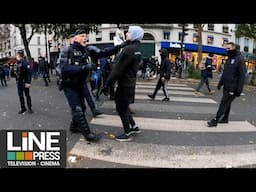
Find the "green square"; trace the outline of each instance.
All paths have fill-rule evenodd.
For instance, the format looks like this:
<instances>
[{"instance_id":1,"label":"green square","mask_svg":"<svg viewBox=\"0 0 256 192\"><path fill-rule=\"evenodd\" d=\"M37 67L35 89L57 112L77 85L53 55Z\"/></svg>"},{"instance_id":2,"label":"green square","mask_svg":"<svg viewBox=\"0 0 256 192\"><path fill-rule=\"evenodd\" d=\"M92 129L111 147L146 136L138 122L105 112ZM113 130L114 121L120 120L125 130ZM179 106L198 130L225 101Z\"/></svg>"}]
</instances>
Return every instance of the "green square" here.
<instances>
[{"instance_id":1,"label":"green square","mask_svg":"<svg viewBox=\"0 0 256 192\"><path fill-rule=\"evenodd\" d=\"M24 160L24 152L16 152L16 160Z\"/></svg>"},{"instance_id":2,"label":"green square","mask_svg":"<svg viewBox=\"0 0 256 192\"><path fill-rule=\"evenodd\" d=\"M7 152L7 160L16 160L16 152Z\"/></svg>"}]
</instances>

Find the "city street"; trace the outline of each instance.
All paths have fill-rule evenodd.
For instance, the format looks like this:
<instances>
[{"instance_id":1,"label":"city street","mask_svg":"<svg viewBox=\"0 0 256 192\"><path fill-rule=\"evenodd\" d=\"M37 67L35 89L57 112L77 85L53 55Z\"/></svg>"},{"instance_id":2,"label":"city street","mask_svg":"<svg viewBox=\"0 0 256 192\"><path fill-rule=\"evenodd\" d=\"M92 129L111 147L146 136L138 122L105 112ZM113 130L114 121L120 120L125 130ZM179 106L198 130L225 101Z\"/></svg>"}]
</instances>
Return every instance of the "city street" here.
<instances>
[{"instance_id":1,"label":"city street","mask_svg":"<svg viewBox=\"0 0 256 192\"><path fill-rule=\"evenodd\" d=\"M207 128L207 122L216 114L222 94L217 89L215 94L209 95L205 87L201 90L203 94L199 96L194 93L198 80L179 79L171 78L168 87L170 102L162 102L163 94L160 88L155 101L151 100L146 95L153 92L157 80L137 80L135 103L130 106L135 110L135 120L143 132L134 136L131 142L119 142L114 140L114 136L123 132L120 119L115 110L115 104L102 95L100 101L95 103L104 114L94 119L89 108L86 113L92 129L98 133L102 133L102 139L97 143L89 143L79 134L70 134L69 127L71 117L69 108L63 93L57 89L55 76L52 76L50 86L45 88L42 79L33 80L31 91L32 103L35 114L18 115L20 109L15 80L8 81L8 88L0 87L0 129L67 129L67 168L149 168L153 167L170 168L201 168L222 167L226 168L237 167L252 167L256 162L256 127L255 116L256 106L255 101L256 87L245 86L243 96L236 98L232 105L229 124L220 124L214 128ZM216 90L216 79L209 85Z\"/></svg>"}]
</instances>

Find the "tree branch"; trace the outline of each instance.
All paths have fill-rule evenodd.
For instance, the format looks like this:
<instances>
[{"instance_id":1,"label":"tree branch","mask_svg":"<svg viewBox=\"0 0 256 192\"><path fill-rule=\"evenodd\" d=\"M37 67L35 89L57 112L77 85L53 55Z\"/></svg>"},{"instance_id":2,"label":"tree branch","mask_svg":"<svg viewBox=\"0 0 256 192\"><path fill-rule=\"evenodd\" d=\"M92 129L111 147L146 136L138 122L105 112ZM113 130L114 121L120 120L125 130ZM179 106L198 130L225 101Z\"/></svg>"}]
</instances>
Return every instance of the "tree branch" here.
<instances>
[{"instance_id":1,"label":"tree branch","mask_svg":"<svg viewBox=\"0 0 256 192\"><path fill-rule=\"evenodd\" d=\"M27 38L27 40L29 44L33 36L35 31L35 27L33 25L32 28L30 36Z\"/></svg>"}]
</instances>

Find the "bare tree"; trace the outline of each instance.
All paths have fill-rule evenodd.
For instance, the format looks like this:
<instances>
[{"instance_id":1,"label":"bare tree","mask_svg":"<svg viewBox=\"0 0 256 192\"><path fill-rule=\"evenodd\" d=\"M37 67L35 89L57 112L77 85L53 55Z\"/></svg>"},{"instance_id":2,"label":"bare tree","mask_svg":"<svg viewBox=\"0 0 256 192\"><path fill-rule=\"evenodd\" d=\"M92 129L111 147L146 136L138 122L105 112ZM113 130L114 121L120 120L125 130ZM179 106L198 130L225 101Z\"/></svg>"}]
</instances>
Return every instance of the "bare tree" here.
<instances>
[{"instance_id":1,"label":"bare tree","mask_svg":"<svg viewBox=\"0 0 256 192\"><path fill-rule=\"evenodd\" d=\"M205 24L197 24L198 38L198 64L196 66L197 69L202 61L202 51L203 53L202 46L202 36L203 28Z\"/></svg>"}]
</instances>

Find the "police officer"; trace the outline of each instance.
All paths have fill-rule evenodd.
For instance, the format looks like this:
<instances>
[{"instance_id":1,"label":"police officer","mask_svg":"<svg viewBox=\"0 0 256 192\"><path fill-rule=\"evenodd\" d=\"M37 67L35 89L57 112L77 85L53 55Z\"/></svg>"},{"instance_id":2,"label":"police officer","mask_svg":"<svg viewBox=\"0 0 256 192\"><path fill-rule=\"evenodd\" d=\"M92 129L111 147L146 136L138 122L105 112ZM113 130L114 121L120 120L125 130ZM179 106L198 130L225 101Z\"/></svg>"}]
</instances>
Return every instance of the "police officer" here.
<instances>
[{"instance_id":1,"label":"police officer","mask_svg":"<svg viewBox=\"0 0 256 192\"><path fill-rule=\"evenodd\" d=\"M86 34L84 30L79 30L75 32L75 36L74 43L67 48L63 49L60 55L59 63L59 67L61 74L62 81L64 93L67 99L71 109L72 113L72 121L70 127L70 131L75 132L81 132L88 141L97 141L99 138L99 136L92 132L89 127L88 123L86 119L85 114L86 107L84 101L84 93L86 82L86 80L90 70L94 69L96 65L88 63L88 57L92 54L100 56L105 56L108 54L113 54L118 51L121 47L115 47L106 51L102 51L97 48L93 46L86 46Z\"/></svg>"},{"instance_id":2,"label":"police officer","mask_svg":"<svg viewBox=\"0 0 256 192\"><path fill-rule=\"evenodd\" d=\"M140 43L144 35L144 31L141 27L137 26L130 26L128 31L126 34L126 39L129 44L124 48L123 48L121 52L117 57L114 62L115 62L114 67L110 75L107 80L106 86L104 88L104 92L108 92L108 86L110 86L113 82L117 81L118 85L115 96L116 109L119 115L123 125L124 133L115 137L117 141L129 141L132 139L130 135L141 132L139 128L136 124L129 110L129 106L130 102L134 99L135 95L136 77L140 61L141 63Z\"/></svg>"},{"instance_id":3,"label":"police officer","mask_svg":"<svg viewBox=\"0 0 256 192\"><path fill-rule=\"evenodd\" d=\"M83 92L84 96L93 115L95 117L102 114L104 113L102 112L96 108L96 106L92 98L91 94L89 90L86 82L84 83ZM74 33L70 34L68 38L69 38L69 42L71 46L74 43L75 37L79 32L80 34L80 31L79 30ZM68 47L63 48L66 49L68 49ZM73 126L72 122L71 125L72 126ZM89 54L88 52L87 54Z\"/></svg>"},{"instance_id":4,"label":"police officer","mask_svg":"<svg viewBox=\"0 0 256 192\"><path fill-rule=\"evenodd\" d=\"M231 104L235 98L240 96L242 92L244 84L245 78L246 68L245 63L243 57L240 52L236 50L236 45L232 42L226 43L226 47L228 58L224 67L223 75L222 75L217 87L219 91L222 85L223 87L223 96L222 98L215 118L208 122L208 126L211 127L215 127L219 123L228 123L229 119L229 115L231 107Z\"/></svg>"},{"instance_id":5,"label":"police officer","mask_svg":"<svg viewBox=\"0 0 256 192\"><path fill-rule=\"evenodd\" d=\"M24 58L24 52L23 50L19 50L17 53L16 57L17 61L16 67L17 67L15 74L17 84L18 94L20 102L21 109L18 113L20 114L24 114L27 110L26 106L25 108L25 103L23 93L25 93L27 103L28 111L29 113L33 113L32 106L31 97L29 91L30 86L31 88L31 74L30 67L28 63Z\"/></svg>"}]
</instances>

